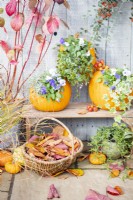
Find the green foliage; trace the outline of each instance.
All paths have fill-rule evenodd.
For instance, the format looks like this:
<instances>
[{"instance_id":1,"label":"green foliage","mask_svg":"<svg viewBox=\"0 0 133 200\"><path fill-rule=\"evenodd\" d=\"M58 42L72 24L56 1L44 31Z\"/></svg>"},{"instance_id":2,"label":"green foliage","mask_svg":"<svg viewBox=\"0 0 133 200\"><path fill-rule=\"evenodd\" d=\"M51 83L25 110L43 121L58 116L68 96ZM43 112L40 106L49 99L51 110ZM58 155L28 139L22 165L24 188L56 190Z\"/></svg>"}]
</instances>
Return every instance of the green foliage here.
<instances>
[{"instance_id":1,"label":"green foliage","mask_svg":"<svg viewBox=\"0 0 133 200\"><path fill-rule=\"evenodd\" d=\"M53 101L57 101L59 102L62 97L63 97L61 93L62 92L64 91L63 85L64 87L66 84L66 83L65 79L62 79L60 75L60 74L57 73L56 69L51 69L48 71L46 71L39 77L35 80L34 81L32 85L34 86L31 86L35 89L36 93L43 97L45 97L48 101L53 100Z\"/></svg>"},{"instance_id":2,"label":"green foliage","mask_svg":"<svg viewBox=\"0 0 133 200\"><path fill-rule=\"evenodd\" d=\"M91 144L92 148L91 151L96 152L102 151L102 147L108 145L108 142L112 142L116 143L122 157L127 156L130 152L133 142L133 131L132 133L128 127L123 123L119 124L115 123L112 126L108 127L100 127L97 131L96 135L92 137L91 142L88 144Z\"/></svg>"},{"instance_id":3,"label":"green foliage","mask_svg":"<svg viewBox=\"0 0 133 200\"><path fill-rule=\"evenodd\" d=\"M93 70L93 66L92 62L93 58L90 52L90 50L92 47L93 49L92 44L88 43L88 41L82 38L75 37L73 36L69 36L68 38L64 39L62 37L63 42L59 45L57 46L59 47L57 63L57 69L61 76L67 79L71 84L73 86L77 85L78 87L82 87L83 83L87 85L90 79L91 76L92 78Z\"/></svg>"},{"instance_id":4,"label":"green foliage","mask_svg":"<svg viewBox=\"0 0 133 200\"><path fill-rule=\"evenodd\" d=\"M106 107L110 109L111 112L115 112L118 106L121 110L125 111L131 107L131 103L133 99L133 95L130 94L133 92L133 75L130 71L126 69L116 68L111 68L102 71L103 76L102 77L104 84L108 86L110 90L110 97L106 94L105 94L103 98L108 102L109 99L111 96L112 100L110 100L114 103L114 107L112 108L110 108L110 106L107 102L107 106Z\"/></svg>"}]
</instances>

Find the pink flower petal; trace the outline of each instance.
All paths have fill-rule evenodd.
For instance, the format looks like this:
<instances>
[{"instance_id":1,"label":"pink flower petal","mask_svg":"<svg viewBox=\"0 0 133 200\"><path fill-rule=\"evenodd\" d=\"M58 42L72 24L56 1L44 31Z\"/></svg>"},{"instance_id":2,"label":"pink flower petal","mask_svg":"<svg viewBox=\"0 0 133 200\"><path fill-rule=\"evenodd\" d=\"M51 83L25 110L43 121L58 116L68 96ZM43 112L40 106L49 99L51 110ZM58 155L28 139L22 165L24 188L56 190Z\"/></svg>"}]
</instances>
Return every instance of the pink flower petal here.
<instances>
[{"instance_id":1,"label":"pink flower petal","mask_svg":"<svg viewBox=\"0 0 133 200\"><path fill-rule=\"evenodd\" d=\"M10 0L9 4L8 2L5 9L7 14L7 15L12 16L14 13L15 15L17 5L17 1L15 0Z\"/></svg>"},{"instance_id":2,"label":"pink flower petal","mask_svg":"<svg viewBox=\"0 0 133 200\"><path fill-rule=\"evenodd\" d=\"M118 191L112 187L111 186L107 186L106 190L107 192L108 193L115 196L120 195Z\"/></svg>"},{"instance_id":3,"label":"pink flower petal","mask_svg":"<svg viewBox=\"0 0 133 200\"><path fill-rule=\"evenodd\" d=\"M19 63L15 60L11 60L10 63L12 65L17 65Z\"/></svg>"},{"instance_id":4,"label":"pink flower petal","mask_svg":"<svg viewBox=\"0 0 133 200\"><path fill-rule=\"evenodd\" d=\"M47 31L49 33L52 34L59 28L60 22L59 18L56 16L50 16L47 20L46 18L45 24L43 26L43 32L46 34Z\"/></svg>"},{"instance_id":5,"label":"pink flower petal","mask_svg":"<svg viewBox=\"0 0 133 200\"><path fill-rule=\"evenodd\" d=\"M5 53L9 53L8 52L10 49L9 45L7 44L8 43L2 40L0 40L0 45L4 51Z\"/></svg>"},{"instance_id":6,"label":"pink flower petal","mask_svg":"<svg viewBox=\"0 0 133 200\"><path fill-rule=\"evenodd\" d=\"M15 31L20 31L20 30L22 27L24 23L24 17L23 13L17 13L12 19L10 24L11 24L12 29Z\"/></svg>"}]
</instances>

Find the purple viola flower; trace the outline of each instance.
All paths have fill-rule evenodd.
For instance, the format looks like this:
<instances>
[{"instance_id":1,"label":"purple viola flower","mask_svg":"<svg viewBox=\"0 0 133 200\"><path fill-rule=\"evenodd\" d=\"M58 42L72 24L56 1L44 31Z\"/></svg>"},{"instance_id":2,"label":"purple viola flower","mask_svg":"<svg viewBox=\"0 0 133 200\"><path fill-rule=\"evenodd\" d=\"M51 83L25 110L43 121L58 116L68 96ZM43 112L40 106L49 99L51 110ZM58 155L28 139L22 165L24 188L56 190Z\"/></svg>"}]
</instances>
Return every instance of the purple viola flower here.
<instances>
[{"instance_id":1,"label":"purple viola flower","mask_svg":"<svg viewBox=\"0 0 133 200\"><path fill-rule=\"evenodd\" d=\"M54 87L55 90L59 90L61 87L61 85L59 84Z\"/></svg>"},{"instance_id":2,"label":"purple viola flower","mask_svg":"<svg viewBox=\"0 0 133 200\"><path fill-rule=\"evenodd\" d=\"M45 86L42 86L40 92L42 95L48 94L47 93L47 91Z\"/></svg>"},{"instance_id":3,"label":"purple viola flower","mask_svg":"<svg viewBox=\"0 0 133 200\"><path fill-rule=\"evenodd\" d=\"M65 42L65 41L62 37L60 40L61 45L62 44L66 43Z\"/></svg>"},{"instance_id":4,"label":"purple viola flower","mask_svg":"<svg viewBox=\"0 0 133 200\"><path fill-rule=\"evenodd\" d=\"M109 89L114 90L117 88L115 86L110 86L112 87Z\"/></svg>"},{"instance_id":5,"label":"purple viola flower","mask_svg":"<svg viewBox=\"0 0 133 200\"><path fill-rule=\"evenodd\" d=\"M49 80L50 85L54 88L56 87L56 84L54 79L50 79L52 80Z\"/></svg>"},{"instance_id":6,"label":"purple viola flower","mask_svg":"<svg viewBox=\"0 0 133 200\"><path fill-rule=\"evenodd\" d=\"M120 75L116 73L115 76L116 79L120 79L122 77Z\"/></svg>"},{"instance_id":7,"label":"purple viola flower","mask_svg":"<svg viewBox=\"0 0 133 200\"><path fill-rule=\"evenodd\" d=\"M103 75L105 71L103 70L101 70L101 72Z\"/></svg>"}]
</instances>

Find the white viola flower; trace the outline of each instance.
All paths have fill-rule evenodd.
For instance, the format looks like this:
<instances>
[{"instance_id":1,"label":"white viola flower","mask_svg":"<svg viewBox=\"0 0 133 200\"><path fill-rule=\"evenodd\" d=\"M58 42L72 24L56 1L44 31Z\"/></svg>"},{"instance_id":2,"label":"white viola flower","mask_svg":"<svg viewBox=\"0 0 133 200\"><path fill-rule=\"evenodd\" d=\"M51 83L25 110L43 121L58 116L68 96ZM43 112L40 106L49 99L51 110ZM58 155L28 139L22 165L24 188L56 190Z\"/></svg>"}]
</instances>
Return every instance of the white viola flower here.
<instances>
[{"instance_id":1,"label":"white viola flower","mask_svg":"<svg viewBox=\"0 0 133 200\"><path fill-rule=\"evenodd\" d=\"M70 45L68 44L70 43L66 42L63 44L68 47Z\"/></svg>"},{"instance_id":2,"label":"white viola flower","mask_svg":"<svg viewBox=\"0 0 133 200\"><path fill-rule=\"evenodd\" d=\"M85 44L84 43L84 39L83 38L79 38L79 44L80 46L84 46Z\"/></svg>"},{"instance_id":3,"label":"white viola flower","mask_svg":"<svg viewBox=\"0 0 133 200\"><path fill-rule=\"evenodd\" d=\"M126 69L123 71L123 76L130 76L131 75L131 71Z\"/></svg>"},{"instance_id":4,"label":"white viola flower","mask_svg":"<svg viewBox=\"0 0 133 200\"><path fill-rule=\"evenodd\" d=\"M61 80L60 78L59 83L61 86L65 86L66 84L66 80L62 79Z\"/></svg>"},{"instance_id":5,"label":"white viola flower","mask_svg":"<svg viewBox=\"0 0 133 200\"><path fill-rule=\"evenodd\" d=\"M49 71L50 75L52 75L52 77L56 76L57 72L56 68L51 68Z\"/></svg>"},{"instance_id":6,"label":"white viola flower","mask_svg":"<svg viewBox=\"0 0 133 200\"><path fill-rule=\"evenodd\" d=\"M52 79L52 77L47 75L45 79L47 80L45 81L48 81Z\"/></svg>"},{"instance_id":7,"label":"white viola flower","mask_svg":"<svg viewBox=\"0 0 133 200\"><path fill-rule=\"evenodd\" d=\"M111 68L111 74L114 75L115 75L117 70L115 68Z\"/></svg>"},{"instance_id":8,"label":"white viola flower","mask_svg":"<svg viewBox=\"0 0 133 200\"><path fill-rule=\"evenodd\" d=\"M89 50L86 54L87 58L88 57L90 56L90 52Z\"/></svg>"}]
</instances>

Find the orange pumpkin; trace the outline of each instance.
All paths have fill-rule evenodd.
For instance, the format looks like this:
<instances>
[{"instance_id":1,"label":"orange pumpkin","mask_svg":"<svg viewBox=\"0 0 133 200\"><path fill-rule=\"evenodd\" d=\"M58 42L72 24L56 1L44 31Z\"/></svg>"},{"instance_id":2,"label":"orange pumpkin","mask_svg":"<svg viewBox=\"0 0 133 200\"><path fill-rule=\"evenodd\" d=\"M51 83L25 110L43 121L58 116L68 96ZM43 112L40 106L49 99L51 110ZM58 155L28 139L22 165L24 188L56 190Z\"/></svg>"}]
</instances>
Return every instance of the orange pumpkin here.
<instances>
[{"instance_id":1,"label":"orange pumpkin","mask_svg":"<svg viewBox=\"0 0 133 200\"><path fill-rule=\"evenodd\" d=\"M91 153L89 157L89 161L91 164L98 165L104 164L106 162L106 158L105 154L98 152L99 153L95 152L93 153Z\"/></svg>"},{"instance_id":2,"label":"orange pumpkin","mask_svg":"<svg viewBox=\"0 0 133 200\"><path fill-rule=\"evenodd\" d=\"M90 79L90 83L88 89L89 94L90 98L93 103L94 104L100 108L106 110L108 110L105 105L108 103L109 105L110 103L110 107L114 107L114 103L111 100L110 94L109 87L105 85L104 85L103 81L99 82L98 81L98 80L102 75L101 71L96 71L93 76L91 80ZM107 94L110 99L107 101L106 102L103 98L104 94ZM116 109L119 110L119 108Z\"/></svg>"},{"instance_id":3,"label":"orange pumpkin","mask_svg":"<svg viewBox=\"0 0 133 200\"><path fill-rule=\"evenodd\" d=\"M32 87L30 90L30 101L37 110L44 111L48 112L59 111L63 110L69 103L71 96L71 87L69 83L67 81L66 84L64 87L64 91L60 93L63 95L63 96L60 101L60 102L55 101L51 100L49 101L44 97L43 97L36 93L34 89Z\"/></svg>"},{"instance_id":4,"label":"orange pumpkin","mask_svg":"<svg viewBox=\"0 0 133 200\"><path fill-rule=\"evenodd\" d=\"M21 171L21 165L17 162L8 162L5 164L5 168L6 172L13 174L15 174Z\"/></svg>"},{"instance_id":5,"label":"orange pumpkin","mask_svg":"<svg viewBox=\"0 0 133 200\"><path fill-rule=\"evenodd\" d=\"M12 153L11 153L7 151L2 150L1 152L0 150L0 166L3 167L4 167L6 163L12 161L13 159Z\"/></svg>"}]
</instances>

